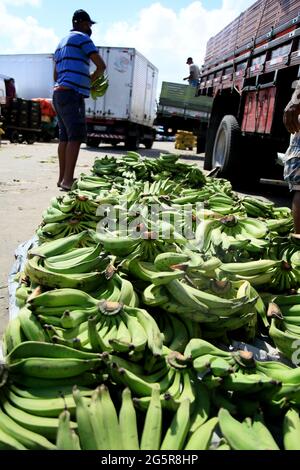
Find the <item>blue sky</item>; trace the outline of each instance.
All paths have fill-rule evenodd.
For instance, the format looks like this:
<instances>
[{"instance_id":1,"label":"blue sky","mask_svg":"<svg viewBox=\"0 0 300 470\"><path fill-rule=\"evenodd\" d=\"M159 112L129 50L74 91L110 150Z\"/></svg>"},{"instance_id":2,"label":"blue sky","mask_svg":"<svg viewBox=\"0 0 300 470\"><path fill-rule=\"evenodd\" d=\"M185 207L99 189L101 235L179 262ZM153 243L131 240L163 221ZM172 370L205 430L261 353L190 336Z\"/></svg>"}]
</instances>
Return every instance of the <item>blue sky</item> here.
<instances>
[{"instance_id":1,"label":"blue sky","mask_svg":"<svg viewBox=\"0 0 300 470\"><path fill-rule=\"evenodd\" d=\"M209 38L217 33L255 1L251 0L203 0L199 1L183 0L112 0L108 1L86 0L0 0L0 35L1 53L52 53L58 42L71 28L71 19L74 11L79 8L84 8L97 23L93 28L92 38L97 46L135 47L159 69L159 88L162 80L184 83L181 79L189 73L185 58L191 55L200 66L205 55L206 44Z\"/></svg>"}]
</instances>

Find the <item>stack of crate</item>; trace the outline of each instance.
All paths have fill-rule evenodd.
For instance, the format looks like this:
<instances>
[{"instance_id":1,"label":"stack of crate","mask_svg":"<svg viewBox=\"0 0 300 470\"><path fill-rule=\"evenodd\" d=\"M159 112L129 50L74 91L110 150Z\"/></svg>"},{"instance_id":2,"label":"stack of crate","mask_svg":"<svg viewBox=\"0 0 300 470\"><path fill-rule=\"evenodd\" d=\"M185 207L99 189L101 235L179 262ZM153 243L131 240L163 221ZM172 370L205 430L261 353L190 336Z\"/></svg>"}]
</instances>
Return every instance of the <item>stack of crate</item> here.
<instances>
[{"instance_id":1,"label":"stack of crate","mask_svg":"<svg viewBox=\"0 0 300 470\"><path fill-rule=\"evenodd\" d=\"M182 130L178 130L176 136L175 145L175 149L182 150L193 150L193 148L197 146L197 139L192 132Z\"/></svg>"}]
</instances>

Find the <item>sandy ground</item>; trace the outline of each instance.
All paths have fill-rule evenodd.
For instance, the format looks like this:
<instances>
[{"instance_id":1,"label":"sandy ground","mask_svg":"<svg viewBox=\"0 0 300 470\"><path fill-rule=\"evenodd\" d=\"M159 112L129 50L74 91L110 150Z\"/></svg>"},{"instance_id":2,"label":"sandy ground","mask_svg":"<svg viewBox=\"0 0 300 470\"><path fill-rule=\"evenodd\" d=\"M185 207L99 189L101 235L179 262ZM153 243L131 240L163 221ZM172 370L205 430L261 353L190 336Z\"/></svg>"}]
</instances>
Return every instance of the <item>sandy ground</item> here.
<instances>
[{"instance_id":1,"label":"sandy ground","mask_svg":"<svg viewBox=\"0 0 300 470\"><path fill-rule=\"evenodd\" d=\"M37 227L41 221L42 213L47 207L51 198L61 193L56 185L58 164L56 155L57 149L57 143L37 143L33 145L21 144L13 144L3 141L0 147L0 228L1 232L0 253L0 336L3 331L8 318L8 308L7 277L14 261L14 253L17 246L32 237ZM89 173L91 167L96 156L115 155L121 155L125 153L124 147L120 146L113 150L111 146L101 146L97 149L90 149L83 145L80 153L75 176L81 173ZM202 168L204 158L191 151L175 151L173 142L155 142L152 150L138 149L143 156L152 157L158 156L161 152L176 153L182 155L183 161L198 164ZM264 190L263 195L281 205L290 205L289 198L277 196L271 187Z\"/></svg>"}]
</instances>

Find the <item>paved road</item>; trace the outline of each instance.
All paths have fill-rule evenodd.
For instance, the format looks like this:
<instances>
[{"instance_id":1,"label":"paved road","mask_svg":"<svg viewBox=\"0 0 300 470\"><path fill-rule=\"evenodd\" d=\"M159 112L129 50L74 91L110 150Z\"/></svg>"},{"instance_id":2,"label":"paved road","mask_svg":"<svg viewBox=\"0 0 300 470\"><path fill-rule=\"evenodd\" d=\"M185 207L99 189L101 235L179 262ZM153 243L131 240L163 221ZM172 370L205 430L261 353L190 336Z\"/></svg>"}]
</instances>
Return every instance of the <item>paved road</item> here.
<instances>
[{"instance_id":1,"label":"paved road","mask_svg":"<svg viewBox=\"0 0 300 470\"><path fill-rule=\"evenodd\" d=\"M51 198L61 194L56 186L57 176L57 143L37 143L33 145L21 144L11 144L3 141L0 147L0 227L1 233L0 256L0 335L7 318L7 291L5 287L7 283L7 276L14 261L14 251L19 244L31 238L40 222L42 213L47 207ZM95 158L107 155L122 155L125 151L122 145L114 149L110 146L101 146L97 149L91 149L83 145L81 151L76 171L76 175L89 172ZM148 158L155 158L161 153L175 153L182 156L182 161L198 164L203 169L204 156L191 151L175 151L173 142L155 142L152 150L139 149L140 154ZM287 191L278 193L276 189L265 186L255 194L274 201L279 205L290 205L290 197Z\"/></svg>"}]
</instances>

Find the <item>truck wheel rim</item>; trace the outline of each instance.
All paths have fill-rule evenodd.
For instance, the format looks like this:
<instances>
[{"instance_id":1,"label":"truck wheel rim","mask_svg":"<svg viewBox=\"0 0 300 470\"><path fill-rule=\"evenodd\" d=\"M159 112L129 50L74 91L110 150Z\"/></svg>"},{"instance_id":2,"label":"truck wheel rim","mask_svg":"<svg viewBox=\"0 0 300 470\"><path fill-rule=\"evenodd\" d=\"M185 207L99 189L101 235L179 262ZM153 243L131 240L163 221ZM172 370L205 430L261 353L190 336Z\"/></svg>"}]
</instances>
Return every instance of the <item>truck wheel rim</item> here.
<instances>
[{"instance_id":1,"label":"truck wheel rim","mask_svg":"<svg viewBox=\"0 0 300 470\"><path fill-rule=\"evenodd\" d=\"M221 130L216 140L213 155L213 167L221 167L221 169L224 165L225 160L226 140L226 135L224 131L225 130Z\"/></svg>"}]
</instances>

